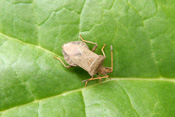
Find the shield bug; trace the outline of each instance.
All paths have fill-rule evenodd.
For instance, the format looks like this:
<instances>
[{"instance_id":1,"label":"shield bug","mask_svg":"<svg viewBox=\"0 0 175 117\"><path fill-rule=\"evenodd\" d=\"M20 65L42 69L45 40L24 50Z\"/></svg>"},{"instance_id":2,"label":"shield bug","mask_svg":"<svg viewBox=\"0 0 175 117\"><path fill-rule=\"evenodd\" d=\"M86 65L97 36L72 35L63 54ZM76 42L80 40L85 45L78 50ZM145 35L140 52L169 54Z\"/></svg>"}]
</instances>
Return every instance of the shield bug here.
<instances>
[{"instance_id":1,"label":"shield bug","mask_svg":"<svg viewBox=\"0 0 175 117\"><path fill-rule=\"evenodd\" d=\"M98 45L96 43L84 40L80 34L80 37L82 41L75 41L67 43L62 46L63 50L62 50L65 61L70 65L66 66L63 61L60 58L56 57L53 58L57 59L67 68L78 66L82 68L88 72L90 75L92 77L86 80L81 81L83 82L87 82L85 84L86 87L88 82L88 81L92 80L99 79L99 80L102 85L101 79L104 78L111 78L106 74L113 72L113 57L112 44L111 47L111 67L103 67L103 62L106 57L104 52L103 50L105 46L105 43L101 50L103 54L104 55L98 55L95 53L94 52L96 49ZM89 49L86 43L95 44L95 45L92 50L89 50ZM98 77L96 78L94 78L94 76L96 73ZM100 76L101 75L103 76Z\"/></svg>"}]
</instances>

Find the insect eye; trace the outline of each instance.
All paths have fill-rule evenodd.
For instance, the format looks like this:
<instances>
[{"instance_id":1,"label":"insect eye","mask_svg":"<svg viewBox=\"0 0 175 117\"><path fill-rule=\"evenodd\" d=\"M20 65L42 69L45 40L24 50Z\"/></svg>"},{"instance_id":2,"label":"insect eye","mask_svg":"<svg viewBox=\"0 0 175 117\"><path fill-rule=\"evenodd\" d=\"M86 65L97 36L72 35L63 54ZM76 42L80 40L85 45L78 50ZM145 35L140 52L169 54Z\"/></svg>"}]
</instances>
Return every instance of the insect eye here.
<instances>
[{"instance_id":1,"label":"insect eye","mask_svg":"<svg viewBox=\"0 0 175 117\"><path fill-rule=\"evenodd\" d=\"M111 72L111 68L106 67L106 72Z\"/></svg>"},{"instance_id":2,"label":"insect eye","mask_svg":"<svg viewBox=\"0 0 175 117\"><path fill-rule=\"evenodd\" d=\"M111 71L111 69L107 69L107 71Z\"/></svg>"}]
</instances>

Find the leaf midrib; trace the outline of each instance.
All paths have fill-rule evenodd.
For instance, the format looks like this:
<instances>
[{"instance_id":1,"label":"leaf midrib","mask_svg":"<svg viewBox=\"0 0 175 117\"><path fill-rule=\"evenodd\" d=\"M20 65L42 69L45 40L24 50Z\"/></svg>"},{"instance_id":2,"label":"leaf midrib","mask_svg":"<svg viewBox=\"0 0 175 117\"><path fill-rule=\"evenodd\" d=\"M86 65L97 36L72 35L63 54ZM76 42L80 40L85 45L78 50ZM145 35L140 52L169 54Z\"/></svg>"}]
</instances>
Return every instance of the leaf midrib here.
<instances>
[{"instance_id":1,"label":"leaf midrib","mask_svg":"<svg viewBox=\"0 0 175 117\"><path fill-rule=\"evenodd\" d=\"M51 98L63 96L76 92L81 91L81 92L86 89L89 88L99 85L101 84L98 83L96 84L94 84L90 86L77 89L61 93L61 94L56 95L44 98L37 100L31 101L33 102L25 103L26 104L16 106L5 110L1 111L0 112L5 112L17 107L23 106L28 104L40 102ZM103 81L103 84L109 82L122 80L125 81L161 81L165 82L163 81L170 82L174 82L175 84L175 78L173 79L159 78L113 78L110 80Z\"/></svg>"}]
</instances>

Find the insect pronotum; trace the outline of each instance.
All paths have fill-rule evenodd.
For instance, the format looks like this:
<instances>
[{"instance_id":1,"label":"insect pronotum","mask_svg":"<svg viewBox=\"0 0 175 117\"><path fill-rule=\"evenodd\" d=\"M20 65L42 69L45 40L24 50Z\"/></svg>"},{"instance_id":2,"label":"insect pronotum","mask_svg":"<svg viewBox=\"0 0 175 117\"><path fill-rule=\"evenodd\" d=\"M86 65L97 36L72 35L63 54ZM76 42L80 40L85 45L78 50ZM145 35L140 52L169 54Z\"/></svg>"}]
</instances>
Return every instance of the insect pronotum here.
<instances>
[{"instance_id":1,"label":"insect pronotum","mask_svg":"<svg viewBox=\"0 0 175 117\"><path fill-rule=\"evenodd\" d=\"M82 41L75 41L67 43L62 46L63 50L62 50L64 57L65 61L70 65L66 66L64 63L60 58L56 57L54 57L54 58L59 60L63 65L64 67L68 68L78 66L82 68L88 72L90 75L92 77L86 80L81 81L83 82L87 82L85 84L86 87L88 82L88 81L92 80L99 79L99 80L102 85L101 79L104 78L111 78L106 74L113 72L113 55L112 44L111 47L111 67L103 67L103 62L106 57L104 52L103 50L105 46L105 43L101 50L103 54L104 55L98 55L95 53L94 52L96 49L98 45L96 43L84 40L80 34L80 37ZM95 45L92 50L89 50L89 49L86 43L94 44ZM96 73L98 77L96 78L94 78L94 76ZM100 76L101 75L103 76Z\"/></svg>"}]
</instances>

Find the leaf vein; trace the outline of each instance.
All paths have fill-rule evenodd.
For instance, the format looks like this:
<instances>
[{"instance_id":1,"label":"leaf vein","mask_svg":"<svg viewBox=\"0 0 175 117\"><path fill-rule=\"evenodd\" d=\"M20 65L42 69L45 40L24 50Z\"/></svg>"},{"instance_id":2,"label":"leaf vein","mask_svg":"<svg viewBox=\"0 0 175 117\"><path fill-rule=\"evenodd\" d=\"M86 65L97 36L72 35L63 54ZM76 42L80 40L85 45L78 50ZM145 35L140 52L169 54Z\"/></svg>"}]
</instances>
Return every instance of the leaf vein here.
<instances>
[{"instance_id":1,"label":"leaf vein","mask_svg":"<svg viewBox=\"0 0 175 117\"><path fill-rule=\"evenodd\" d=\"M45 52L48 53L58 56L60 56L61 58L61 56L55 53L40 46L27 43L24 42L19 40L20 39L17 39L13 37L11 37L0 32L0 36L7 38L6 39L14 41L24 45L26 45L36 48Z\"/></svg>"},{"instance_id":2,"label":"leaf vein","mask_svg":"<svg viewBox=\"0 0 175 117\"><path fill-rule=\"evenodd\" d=\"M37 32L37 35L38 45L40 45L40 41L38 37L39 37L38 34L39 35L38 31L39 33L39 29L37 23L37 18L36 11L35 7L34 0L32 2L33 8L35 19Z\"/></svg>"},{"instance_id":3,"label":"leaf vein","mask_svg":"<svg viewBox=\"0 0 175 117\"><path fill-rule=\"evenodd\" d=\"M119 86L119 87L123 89L123 90L127 96L129 100L130 104L132 108L138 116L140 116L136 109L134 108L133 103L131 100L131 98L126 90L117 82L117 83Z\"/></svg>"},{"instance_id":4,"label":"leaf vein","mask_svg":"<svg viewBox=\"0 0 175 117\"><path fill-rule=\"evenodd\" d=\"M85 100L83 92L83 89L81 92L84 105L85 111L85 117L87 116L86 113L86 107Z\"/></svg>"},{"instance_id":5,"label":"leaf vein","mask_svg":"<svg viewBox=\"0 0 175 117\"><path fill-rule=\"evenodd\" d=\"M81 29L81 16L85 6L87 0L85 0L83 6L81 10L80 14L79 18L80 16L79 23L79 33Z\"/></svg>"}]
</instances>

